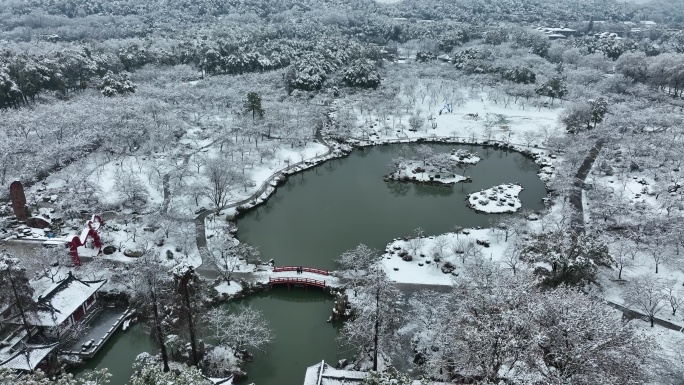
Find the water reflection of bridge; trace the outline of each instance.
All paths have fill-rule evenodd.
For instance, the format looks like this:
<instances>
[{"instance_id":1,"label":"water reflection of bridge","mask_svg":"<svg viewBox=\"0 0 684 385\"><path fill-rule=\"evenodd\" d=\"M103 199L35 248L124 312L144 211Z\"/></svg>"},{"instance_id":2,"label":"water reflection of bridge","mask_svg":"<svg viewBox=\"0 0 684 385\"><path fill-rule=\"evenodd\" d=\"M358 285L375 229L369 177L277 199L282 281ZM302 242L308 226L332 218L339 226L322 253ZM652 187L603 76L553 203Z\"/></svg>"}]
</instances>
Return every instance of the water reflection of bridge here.
<instances>
[{"instance_id":1,"label":"water reflection of bridge","mask_svg":"<svg viewBox=\"0 0 684 385\"><path fill-rule=\"evenodd\" d=\"M288 277L269 277L269 285L284 284L290 289L291 285L295 286L303 286L307 291L309 286L319 287L325 289L326 285L325 280L319 280L310 278Z\"/></svg>"},{"instance_id":2,"label":"water reflection of bridge","mask_svg":"<svg viewBox=\"0 0 684 385\"><path fill-rule=\"evenodd\" d=\"M303 303L307 303L322 302L331 301L331 297L326 295L318 296L311 296L307 295L306 297L293 296L285 294L278 294L278 292L273 290L268 292L269 298L285 301Z\"/></svg>"}]
</instances>

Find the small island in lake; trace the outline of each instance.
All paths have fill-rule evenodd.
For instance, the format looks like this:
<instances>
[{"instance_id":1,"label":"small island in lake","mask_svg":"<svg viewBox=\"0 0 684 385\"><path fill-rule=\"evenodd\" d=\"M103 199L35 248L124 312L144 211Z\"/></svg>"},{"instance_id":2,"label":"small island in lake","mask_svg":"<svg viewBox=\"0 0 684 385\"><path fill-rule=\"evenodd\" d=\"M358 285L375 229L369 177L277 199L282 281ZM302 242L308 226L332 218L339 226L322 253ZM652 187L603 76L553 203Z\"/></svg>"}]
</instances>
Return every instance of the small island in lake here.
<instances>
[{"instance_id":1,"label":"small island in lake","mask_svg":"<svg viewBox=\"0 0 684 385\"><path fill-rule=\"evenodd\" d=\"M503 213L514 212L521 208L521 203L518 195L523 189L520 185L514 184L503 184L488 189L473 193L468 196L469 207L479 212L492 213Z\"/></svg>"},{"instance_id":2,"label":"small island in lake","mask_svg":"<svg viewBox=\"0 0 684 385\"><path fill-rule=\"evenodd\" d=\"M451 184L470 181L469 177L457 174L453 171L457 168L461 168L464 172L470 167L480 161L480 157L465 150L453 150L449 153L435 153L430 147L424 146L420 146L410 158L401 157L394 159L390 165L390 174L384 177L385 180L406 181L428 183Z\"/></svg>"}]
</instances>

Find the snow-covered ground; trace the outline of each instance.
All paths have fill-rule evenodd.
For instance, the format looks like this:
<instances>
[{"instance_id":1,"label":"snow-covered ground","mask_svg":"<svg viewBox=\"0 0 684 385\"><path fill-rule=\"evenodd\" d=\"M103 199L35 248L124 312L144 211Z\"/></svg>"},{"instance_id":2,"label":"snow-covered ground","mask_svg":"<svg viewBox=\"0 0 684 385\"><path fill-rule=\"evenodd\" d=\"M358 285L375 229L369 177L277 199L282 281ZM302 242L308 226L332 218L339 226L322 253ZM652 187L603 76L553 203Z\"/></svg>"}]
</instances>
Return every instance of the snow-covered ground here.
<instances>
[{"instance_id":1,"label":"snow-covered ground","mask_svg":"<svg viewBox=\"0 0 684 385\"><path fill-rule=\"evenodd\" d=\"M515 184L505 184L503 185L495 186L491 188L470 194L468 198L469 206L476 211L488 213L501 213L514 212L520 209L521 203L518 197L519 193L523 190L522 186Z\"/></svg>"},{"instance_id":2,"label":"snow-covered ground","mask_svg":"<svg viewBox=\"0 0 684 385\"><path fill-rule=\"evenodd\" d=\"M504 260L509 243L505 242L500 233L491 229L464 229L458 233L449 233L424 238L398 239L388 244L382 256L381 264L390 279L398 283L404 283L426 285L453 285L453 276L457 276L464 266L477 258L501 262L503 268L508 268Z\"/></svg>"},{"instance_id":3,"label":"snow-covered ground","mask_svg":"<svg viewBox=\"0 0 684 385\"><path fill-rule=\"evenodd\" d=\"M225 282L222 282L218 285L213 288L220 294L229 295L234 295L242 291L243 290L243 286L238 282L232 282L228 283L224 281Z\"/></svg>"}]
</instances>

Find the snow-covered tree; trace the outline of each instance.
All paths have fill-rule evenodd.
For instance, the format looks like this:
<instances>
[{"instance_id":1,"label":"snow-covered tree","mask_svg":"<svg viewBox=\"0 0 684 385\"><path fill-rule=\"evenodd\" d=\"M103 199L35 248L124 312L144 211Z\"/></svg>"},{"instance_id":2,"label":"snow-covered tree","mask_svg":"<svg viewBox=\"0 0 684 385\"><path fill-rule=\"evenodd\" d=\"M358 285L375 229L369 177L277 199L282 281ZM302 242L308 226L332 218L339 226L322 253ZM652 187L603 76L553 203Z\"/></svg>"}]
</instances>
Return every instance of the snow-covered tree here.
<instances>
[{"instance_id":1,"label":"snow-covered tree","mask_svg":"<svg viewBox=\"0 0 684 385\"><path fill-rule=\"evenodd\" d=\"M131 302L137 305L137 309L150 321L150 333L156 343L160 348L162 364L162 370L167 373L170 369L169 364L169 355L167 351L166 342L167 335L170 333L169 326L165 319L165 313L172 296L171 278L167 272L159 269L159 264L146 256L137 262L131 281Z\"/></svg>"},{"instance_id":2,"label":"snow-covered tree","mask_svg":"<svg viewBox=\"0 0 684 385\"><path fill-rule=\"evenodd\" d=\"M129 79L126 73L115 74L110 71L102 78L102 80L98 86L104 96L112 97L113 96L126 94L135 92L136 86Z\"/></svg>"},{"instance_id":3,"label":"snow-covered tree","mask_svg":"<svg viewBox=\"0 0 684 385\"><path fill-rule=\"evenodd\" d=\"M622 280L622 274L624 270L628 270L636 266L635 256L638 250L637 245L633 241L626 239L617 239L613 247L611 255L618 273L618 280Z\"/></svg>"},{"instance_id":4,"label":"snow-covered tree","mask_svg":"<svg viewBox=\"0 0 684 385\"><path fill-rule=\"evenodd\" d=\"M618 311L606 306L603 299L566 287L552 289L540 288L532 276L524 273L514 275L506 274L495 265L469 265L455 283L454 292L441 294L432 293L416 295L409 305L408 323L403 330L413 334L412 342L417 354L415 361L423 373L432 379L457 382L525 384L539 382L556 384L575 383L581 384L638 382L644 379L643 359L654 349L649 340L635 331L632 324L623 322Z\"/></svg>"},{"instance_id":5,"label":"snow-covered tree","mask_svg":"<svg viewBox=\"0 0 684 385\"><path fill-rule=\"evenodd\" d=\"M230 283L233 271L238 268L241 262L236 252L239 248L236 240L230 237L221 236L223 237L216 237L212 241L207 251L210 259L211 264L215 266L218 271L226 282Z\"/></svg>"},{"instance_id":6,"label":"snow-covered tree","mask_svg":"<svg viewBox=\"0 0 684 385\"><path fill-rule=\"evenodd\" d=\"M381 79L380 75L375 64L369 60L365 59L359 59L353 63L344 73L343 80L348 86L352 87L371 88L375 89L380 85Z\"/></svg>"},{"instance_id":7,"label":"snow-covered tree","mask_svg":"<svg viewBox=\"0 0 684 385\"><path fill-rule=\"evenodd\" d=\"M7 306L13 306L17 311L19 315L19 319L26 333L30 333L32 321L37 304L32 297L33 293L33 289L29 284L29 279L26 274L26 270L22 265L18 259L5 252L0 252L0 288L0 304Z\"/></svg>"},{"instance_id":8,"label":"snow-covered tree","mask_svg":"<svg viewBox=\"0 0 684 385\"><path fill-rule=\"evenodd\" d=\"M210 385L213 383L205 377L198 368L192 366L180 365L176 365L172 371L164 371L162 367L155 358L143 353L137 357L135 365L136 370L128 383L130 385L151 385L155 384L180 385Z\"/></svg>"},{"instance_id":9,"label":"snow-covered tree","mask_svg":"<svg viewBox=\"0 0 684 385\"><path fill-rule=\"evenodd\" d=\"M351 285L355 287L358 286L363 279L369 269L377 263L380 259L378 251L360 243L356 248L346 251L335 260L337 262L343 275L351 280Z\"/></svg>"},{"instance_id":10,"label":"snow-covered tree","mask_svg":"<svg viewBox=\"0 0 684 385\"><path fill-rule=\"evenodd\" d=\"M251 113L253 120L257 116L261 118L264 116L265 111L262 106L262 100L260 95L256 92L250 92L247 94L247 98L244 104L244 108L247 113Z\"/></svg>"},{"instance_id":11,"label":"snow-covered tree","mask_svg":"<svg viewBox=\"0 0 684 385\"><path fill-rule=\"evenodd\" d=\"M203 287L201 283L201 279L192 266L185 264L179 264L172 269L172 273L176 295L175 302L181 306L178 307L179 315L179 321L181 326L189 336L191 352L191 359L194 366L198 366L200 361L200 355L197 336L198 332L198 323L199 314L201 314L203 305L202 294Z\"/></svg>"},{"instance_id":12,"label":"snow-covered tree","mask_svg":"<svg viewBox=\"0 0 684 385\"><path fill-rule=\"evenodd\" d=\"M209 159L204 169L204 178L201 184L203 194L215 205L217 213L225 208L233 197L233 191L239 186L239 182L241 175L227 160L215 159Z\"/></svg>"},{"instance_id":13,"label":"snow-covered tree","mask_svg":"<svg viewBox=\"0 0 684 385\"><path fill-rule=\"evenodd\" d=\"M535 273L541 277L544 284L552 286L557 286L561 284L582 285L594 281L598 266L610 266L612 263L607 246L594 236L587 234L577 234L573 232L569 234L562 230L535 235L525 246L522 252L522 256L526 261L536 264Z\"/></svg>"},{"instance_id":14,"label":"snow-covered tree","mask_svg":"<svg viewBox=\"0 0 684 385\"><path fill-rule=\"evenodd\" d=\"M247 349L253 349L264 351L266 347L272 343L274 336L268 325L268 322L261 311L250 307L245 307L235 311L230 311L224 308L217 307L208 311L204 317L211 333L211 337L216 340L218 345L228 346L237 352L242 355L246 354Z\"/></svg>"},{"instance_id":15,"label":"snow-covered tree","mask_svg":"<svg viewBox=\"0 0 684 385\"><path fill-rule=\"evenodd\" d=\"M229 376L234 373L240 371L242 360L237 356L232 348L224 346L214 346L209 349L204 358L203 369L208 376L221 378Z\"/></svg>"},{"instance_id":16,"label":"snow-covered tree","mask_svg":"<svg viewBox=\"0 0 684 385\"><path fill-rule=\"evenodd\" d=\"M633 325L622 320L619 312L605 305L603 299L568 288L559 288L548 292L543 292L538 295L532 306L528 307L535 330L532 352L527 358L528 365L534 368L550 383L558 383L589 384L600 383L617 385L631 382L640 383L645 377L643 362L654 348L649 339L636 331Z\"/></svg>"},{"instance_id":17,"label":"snow-covered tree","mask_svg":"<svg viewBox=\"0 0 684 385\"><path fill-rule=\"evenodd\" d=\"M119 198L123 205L130 206L139 206L144 205L147 201L149 196L148 189L138 175L132 170L119 170L115 176L114 191L118 194Z\"/></svg>"},{"instance_id":18,"label":"snow-covered tree","mask_svg":"<svg viewBox=\"0 0 684 385\"><path fill-rule=\"evenodd\" d=\"M417 131L425 125L424 119L417 115L414 115L410 117L408 123L409 121L410 130L413 131Z\"/></svg>"},{"instance_id":19,"label":"snow-covered tree","mask_svg":"<svg viewBox=\"0 0 684 385\"><path fill-rule=\"evenodd\" d=\"M344 324L339 339L342 344L357 349L357 360L364 365L370 359L371 370L377 371L380 356L385 352L389 352L396 344L396 331L402 323L402 313L399 307L400 294L380 266L374 265L369 267L364 276L357 281L359 285L355 287L356 295L359 300L351 318Z\"/></svg>"},{"instance_id":20,"label":"snow-covered tree","mask_svg":"<svg viewBox=\"0 0 684 385\"><path fill-rule=\"evenodd\" d=\"M371 371L366 378L361 381L361 385L410 385L414 384L414 380L409 375L393 370L391 371L385 371L379 372Z\"/></svg>"},{"instance_id":21,"label":"snow-covered tree","mask_svg":"<svg viewBox=\"0 0 684 385\"><path fill-rule=\"evenodd\" d=\"M663 279L651 274L646 274L634 278L628 285L624 294L626 303L632 306L647 316L652 328L654 325L654 321L658 312L668 305L669 299L666 292L667 286Z\"/></svg>"},{"instance_id":22,"label":"snow-covered tree","mask_svg":"<svg viewBox=\"0 0 684 385\"><path fill-rule=\"evenodd\" d=\"M536 91L539 95L547 97L551 99L551 106L553 106L553 102L557 99L561 99L565 97L568 92L567 87L564 81L560 78L554 77L540 86Z\"/></svg>"}]
</instances>

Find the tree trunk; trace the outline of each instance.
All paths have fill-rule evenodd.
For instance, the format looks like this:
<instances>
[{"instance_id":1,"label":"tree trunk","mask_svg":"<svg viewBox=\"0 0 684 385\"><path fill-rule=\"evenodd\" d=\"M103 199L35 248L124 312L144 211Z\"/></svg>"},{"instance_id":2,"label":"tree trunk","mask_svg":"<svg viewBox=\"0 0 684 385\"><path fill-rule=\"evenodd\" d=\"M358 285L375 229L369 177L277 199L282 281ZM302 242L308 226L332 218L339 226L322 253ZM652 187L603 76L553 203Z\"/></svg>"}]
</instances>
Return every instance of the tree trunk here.
<instances>
[{"instance_id":1,"label":"tree trunk","mask_svg":"<svg viewBox=\"0 0 684 385\"><path fill-rule=\"evenodd\" d=\"M373 366L372 370L377 372L378 360L379 333L380 321L379 322L380 306L379 302L380 296L380 291L379 286L376 291L376 316L374 328L374 349Z\"/></svg>"},{"instance_id":2,"label":"tree trunk","mask_svg":"<svg viewBox=\"0 0 684 385\"><path fill-rule=\"evenodd\" d=\"M166 349L163 332L161 327L158 310L156 293L153 289L151 292L153 310L154 322L158 339L160 346L163 363L163 372L167 372L171 370L170 369L168 363L168 355Z\"/></svg>"},{"instance_id":3,"label":"tree trunk","mask_svg":"<svg viewBox=\"0 0 684 385\"><path fill-rule=\"evenodd\" d=\"M191 348L193 357L193 362L196 367L198 366L199 362L197 351L196 343L196 339L193 321L192 312L187 285L183 288L185 302L187 310L188 323L189 331L191 342Z\"/></svg>"},{"instance_id":4,"label":"tree trunk","mask_svg":"<svg viewBox=\"0 0 684 385\"><path fill-rule=\"evenodd\" d=\"M26 316L25 311L19 297L15 284L14 280L11 273L11 267L9 267L6 272L7 272L10 282L15 300L16 305L19 312L21 316L23 325L26 331L28 337L30 337L30 326L27 320Z\"/></svg>"}]
</instances>

